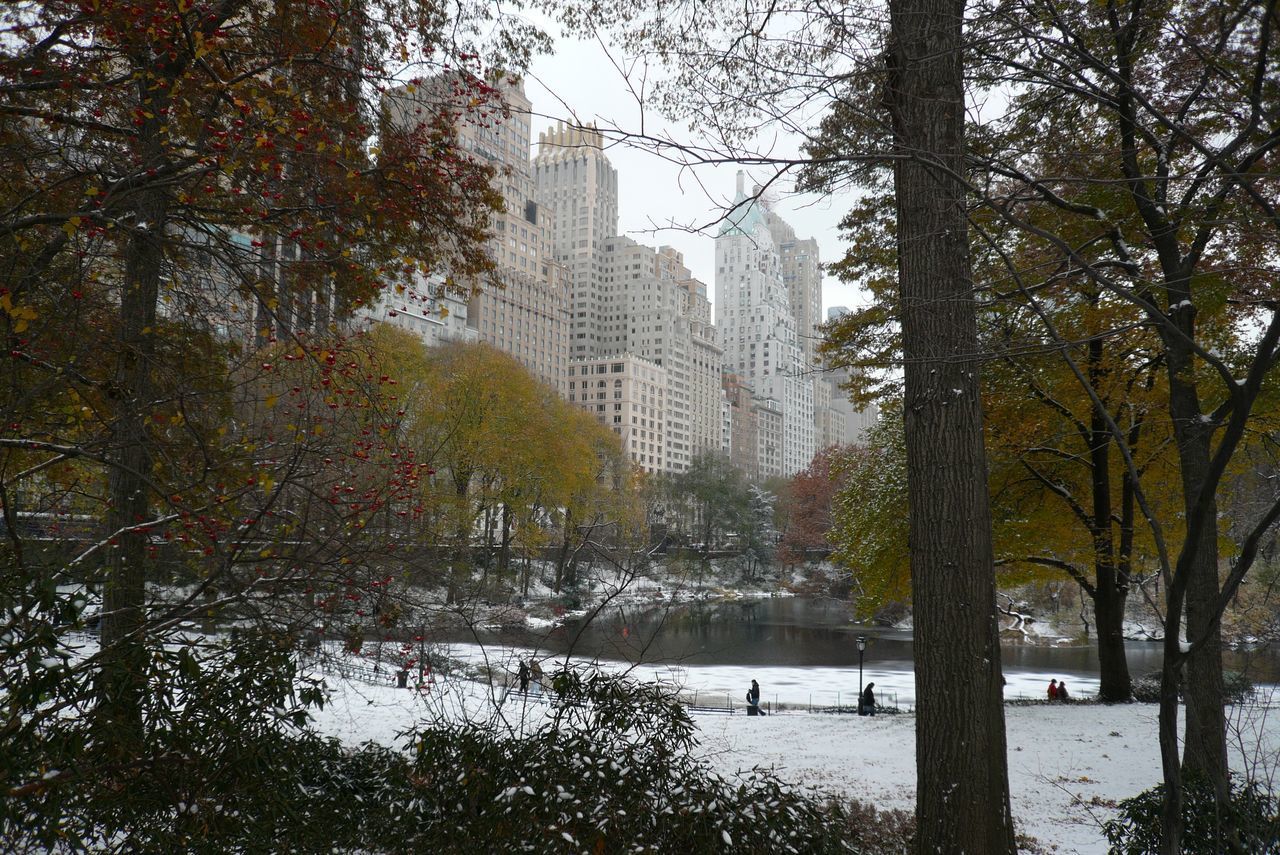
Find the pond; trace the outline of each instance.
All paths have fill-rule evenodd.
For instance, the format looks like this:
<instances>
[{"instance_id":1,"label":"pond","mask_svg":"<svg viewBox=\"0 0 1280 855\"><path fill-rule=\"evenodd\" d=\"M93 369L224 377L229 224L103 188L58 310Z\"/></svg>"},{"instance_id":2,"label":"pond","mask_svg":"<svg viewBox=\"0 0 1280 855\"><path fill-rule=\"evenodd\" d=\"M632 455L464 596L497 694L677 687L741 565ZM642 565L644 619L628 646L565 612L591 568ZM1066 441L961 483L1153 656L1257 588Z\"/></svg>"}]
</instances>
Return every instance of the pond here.
<instances>
[{"instance_id":1,"label":"pond","mask_svg":"<svg viewBox=\"0 0 1280 855\"><path fill-rule=\"evenodd\" d=\"M853 622L848 603L828 599L788 598L686 604L660 608L631 606L607 609L590 622L579 619L545 630L519 629L494 630L452 639L511 647L536 648L551 654L638 664L640 673L654 672L661 676L676 669L722 674L727 685L736 686L758 674L776 686L802 679L805 686L840 683L842 698L857 690L859 662L856 637L863 634L869 639L863 658L864 678L906 697L913 695L911 632ZM1097 690L1097 652L1094 644L1024 644L1006 638L1001 649L1009 696L1040 697L1050 677L1069 680L1076 695L1089 695ZM1280 683L1280 659L1272 649L1243 652L1229 651L1223 656L1226 669L1245 671L1257 682ZM1136 676L1161 668L1160 642L1132 641L1127 646L1131 673Z\"/></svg>"}]
</instances>

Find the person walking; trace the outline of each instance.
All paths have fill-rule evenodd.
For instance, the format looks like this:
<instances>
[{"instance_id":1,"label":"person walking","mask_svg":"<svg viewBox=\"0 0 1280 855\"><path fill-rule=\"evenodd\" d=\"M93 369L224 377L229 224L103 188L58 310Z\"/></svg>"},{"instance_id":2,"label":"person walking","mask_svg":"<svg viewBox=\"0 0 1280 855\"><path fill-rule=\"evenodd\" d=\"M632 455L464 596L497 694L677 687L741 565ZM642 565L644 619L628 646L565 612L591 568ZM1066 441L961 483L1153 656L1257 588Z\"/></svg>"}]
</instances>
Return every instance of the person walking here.
<instances>
[{"instance_id":1,"label":"person walking","mask_svg":"<svg viewBox=\"0 0 1280 855\"><path fill-rule=\"evenodd\" d=\"M1047 697L1049 701L1054 701L1058 699L1059 695L1058 682L1056 678L1051 680L1047 690Z\"/></svg>"},{"instance_id":2,"label":"person walking","mask_svg":"<svg viewBox=\"0 0 1280 855\"><path fill-rule=\"evenodd\" d=\"M524 660L520 660L517 672L517 677L520 693L527 693L530 679L530 671L528 666Z\"/></svg>"},{"instance_id":3,"label":"person walking","mask_svg":"<svg viewBox=\"0 0 1280 855\"><path fill-rule=\"evenodd\" d=\"M875 684L872 682L866 685L859 698L858 709L859 716L874 716L876 712L875 696L873 690Z\"/></svg>"},{"instance_id":4,"label":"person walking","mask_svg":"<svg viewBox=\"0 0 1280 855\"><path fill-rule=\"evenodd\" d=\"M534 660L530 672L531 684L534 695L540 695L542 690L543 670L539 661Z\"/></svg>"},{"instance_id":5,"label":"person walking","mask_svg":"<svg viewBox=\"0 0 1280 855\"><path fill-rule=\"evenodd\" d=\"M747 716L753 716L766 715L759 707L760 689L758 682L752 678L751 686L746 695L747 701Z\"/></svg>"}]
</instances>

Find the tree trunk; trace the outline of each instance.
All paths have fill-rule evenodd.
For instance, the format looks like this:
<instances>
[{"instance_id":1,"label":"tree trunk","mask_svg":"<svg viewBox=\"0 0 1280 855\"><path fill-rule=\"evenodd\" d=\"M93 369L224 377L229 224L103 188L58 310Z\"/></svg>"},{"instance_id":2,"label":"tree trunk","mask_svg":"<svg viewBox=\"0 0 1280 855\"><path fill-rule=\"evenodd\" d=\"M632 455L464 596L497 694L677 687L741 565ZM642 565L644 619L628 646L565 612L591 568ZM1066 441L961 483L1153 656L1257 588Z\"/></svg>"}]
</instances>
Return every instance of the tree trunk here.
<instances>
[{"instance_id":1,"label":"tree trunk","mask_svg":"<svg viewBox=\"0 0 1280 855\"><path fill-rule=\"evenodd\" d=\"M472 524L474 520L471 514L469 498L470 472L454 474L455 497L458 504L457 510L458 514L457 527L455 534L457 540L448 574L448 584L446 602L451 604L457 601L460 595L464 574L470 574L469 550Z\"/></svg>"},{"instance_id":2,"label":"tree trunk","mask_svg":"<svg viewBox=\"0 0 1280 855\"><path fill-rule=\"evenodd\" d=\"M964 170L962 43L963 0L891 0L890 76L886 98L893 115L900 289L905 373L905 407L917 701L917 824L916 853L1015 853L1009 798L989 505L976 355L978 346L963 186L948 170L960 176Z\"/></svg>"},{"instance_id":3,"label":"tree trunk","mask_svg":"<svg viewBox=\"0 0 1280 855\"><path fill-rule=\"evenodd\" d=\"M1170 383L1170 406L1178 448L1184 500L1184 512L1190 528L1198 523L1202 528L1193 553L1185 563L1187 575L1185 592L1187 639L1194 643L1207 638L1203 646L1187 657L1184 686L1186 709L1183 761L1184 771L1201 773L1212 782L1220 802L1229 798L1229 784L1220 633L1215 603L1219 593L1217 508L1212 485L1207 485L1210 466L1210 436L1201 417L1201 406L1193 376L1193 359L1186 344L1169 336L1167 346Z\"/></svg>"},{"instance_id":4,"label":"tree trunk","mask_svg":"<svg viewBox=\"0 0 1280 855\"><path fill-rule=\"evenodd\" d=\"M561 592L566 572L566 564L571 548L571 532L573 531L572 510L566 507L563 524L564 528L562 542L557 561L553 590L557 595Z\"/></svg>"},{"instance_id":5,"label":"tree trunk","mask_svg":"<svg viewBox=\"0 0 1280 855\"><path fill-rule=\"evenodd\" d=\"M1121 702L1130 700L1132 696L1132 683L1127 661L1123 632L1123 627L1127 592L1117 584L1115 568L1101 566L1096 572L1094 607L1096 621L1100 680L1099 699L1105 702Z\"/></svg>"},{"instance_id":6,"label":"tree trunk","mask_svg":"<svg viewBox=\"0 0 1280 855\"><path fill-rule=\"evenodd\" d=\"M141 190L136 204L134 233L124 247L124 272L119 312L120 338L111 390L117 405L112 429L114 444L108 487L110 504L107 514L108 531L118 533L107 560L101 632L102 666L99 676L99 706L95 713L102 727L102 737L114 743L127 755L139 748L143 734L142 705L146 690L145 590L148 536L144 530L121 532L146 521L151 507L150 480L153 456L147 424L150 402L154 400L154 336L163 262L168 200L163 189ZM159 119L145 119L139 130L139 147L146 162L159 167L163 161ZM140 82L140 99L163 106L168 96Z\"/></svg>"},{"instance_id":7,"label":"tree trunk","mask_svg":"<svg viewBox=\"0 0 1280 855\"><path fill-rule=\"evenodd\" d=\"M510 551L512 535L512 512L509 504L504 502L502 506L501 521L502 527L498 560L498 585L503 584L509 569Z\"/></svg>"},{"instance_id":8,"label":"tree trunk","mask_svg":"<svg viewBox=\"0 0 1280 855\"><path fill-rule=\"evenodd\" d=\"M1100 684L1099 697L1104 702L1128 701L1131 697L1131 683L1123 637L1124 605L1128 589L1120 585L1116 565L1116 546L1113 534L1113 517L1111 467L1111 449L1114 441L1105 412L1096 404L1091 410L1089 432L1090 483L1092 496L1091 527L1095 577L1092 596L1097 626ZM1104 342L1101 336L1094 336L1087 345L1088 380L1099 401L1105 400L1107 371L1104 358ZM1090 303L1096 305L1096 293Z\"/></svg>"}]
</instances>

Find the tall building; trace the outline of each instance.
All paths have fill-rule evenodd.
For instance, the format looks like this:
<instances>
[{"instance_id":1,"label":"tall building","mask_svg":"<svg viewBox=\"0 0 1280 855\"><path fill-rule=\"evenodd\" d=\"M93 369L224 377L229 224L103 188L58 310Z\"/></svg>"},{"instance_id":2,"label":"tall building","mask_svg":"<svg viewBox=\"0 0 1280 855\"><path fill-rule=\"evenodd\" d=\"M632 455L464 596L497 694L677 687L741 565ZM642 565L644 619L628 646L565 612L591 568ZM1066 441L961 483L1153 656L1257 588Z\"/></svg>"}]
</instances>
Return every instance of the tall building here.
<instances>
[{"instance_id":1,"label":"tall building","mask_svg":"<svg viewBox=\"0 0 1280 855\"><path fill-rule=\"evenodd\" d=\"M724 397L721 387L723 351L712 319L706 284L691 276L677 281L682 314L687 321L689 332L688 362L686 376L686 391L689 413L689 443L690 459L705 451L721 448L727 435L724 430Z\"/></svg>"},{"instance_id":2,"label":"tall building","mask_svg":"<svg viewBox=\"0 0 1280 855\"><path fill-rule=\"evenodd\" d=\"M716 339L706 285L693 277L679 252L669 247L653 248L617 235L618 175L604 154L602 137L595 129L558 126L539 135L539 150L532 163L540 202L554 216L551 234L554 256L570 271L572 324L569 343L572 360L611 360L629 354L662 369L667 384L659 470L684 471L699 450L721 447L721 396L719 390L721 351Z\"/></svg>"},{"instance_id":3,"label":"tall building","mask_svg":"<svg viewBox=\"0 0 1280 855\"><path fill-rule=\"evenodd\" d=\"M817 365L818 327L822 321L821 308L822 277L819 248L816 239L798 239L793 227L772 211L766 211L766 220L781 260L783 280L789 297L792 315L796 322L798 342L807 366Z\"/></svg>"},{"instance_id":4,"label":"tall building","mask_svg":"<svg viewBox=\"0 0 1280 855\"><path fill-rule=\"evenodd\" d=\"M539 147L532 164L538 198L544 209L550 211L553 224L549 233L554 258L567 268L571 295L570 353L574 358L593 357L611 352L601 341L608 331L597 255L605 240L617 234L618 212L618 174L604 153L602 136L592 127L567 127L562 123L539 135Z\"/></svg>"},{"instance_id":5,"label":"tall building","mask_svg":"<svg viewBox=\"0 0 1280 855\"><path fill-rule=\"evenodd\" d=\"M489 252L497 267L498 288L491 283L469 283L473 291L462 312L427 285L423 287L427 299L404 300L402 295L391 295L390 307L378 307L384 315L403 310L413 315L411 322L420 325L429 323L428 309L446 309L445 318L456 318L446 329L453 332L459 320L465 320L464 340L482 340L515 357L540 379L563 392L568 362L569 286L566 270L551 254L551 219L538 205L529 164L531 105L518 78L502 78L496 83L503 109L489 112L485 119L465 118L458 122L459 146L468 155L495 167L494 184L505 200L505 211L494 214ZM393 121L410 122L426 116L430 100L448 96L450 78L444 77L423 87L404 86L389 93L386 100Z\"/></svg>"},{"instance_id":6,"label":"tall building","mask_svg":"<svg viewBox=\"0 0 1280 855\"><path fill-rule=\"evenodd\" d=\"M722 375L727 440L724 449L732 465L750 481L759 481L758 421L755 396L737 375L730 372Z\"/></svg>"},{"instance_id":7,"label":"tall building","mask_svg":"<svg viewBox=\"0 0 1280 855\"><path fill-rule=\"evenodd\" d=\"M790 293L784 280L782 259L762 206L744 192L744 173L738 172L734 206L716 238L716 322L723 341L725 370L737 374L758 399L771 399L780 417L778 474L788 476L807 467L815 452L815 428L812 374L799 341ZM775 467L773 453L760 430L761 477L767 477Z\"/></svg>"},{"instance_id":8,"label":"tall building","mask_svg":"<svg viewBox=\"0 0 1280 855\"><path fill-rule=\"evenodd\" d=\"M504 78L499 87L506 112L485 124L466 122L459 127L460 142L467 151L490 162L498 170L495 178L505 200L506 211L494 215L491 249L503 288L479 288L469 303L468 324L476 330L480 339L514 356L539 378L563 392L568 367L570 323L570 283L567 271L551 253L552 216L538 205L529 159L531 106L520 79Z\"/></svg>"},{"instance_id":9,"label":"tall building","mask_svg":"<svg viewBox=\"0 0 1280 855\"><path fill-rule=\"evenodd\" d=\"M600 359L631 352L665 369L668 383L664 470L683 471L700 451L719 447L720 396L718 392L721 355L710 320L710 305L705 284L694 278L683 263L683 255L669 246L655 249L618 235L605 240L597 257L600 276L598 304L601 312L595 343Z\"/></svg>"},{"instance_id":10,"label":"tall building","mask_svg":"<svg viewBox=\"0 0 1280 855\"><path fill-rule=\"evenodd\" d=\"M668 378L666 370L653 362L630 353L623 353L609 358L574 360L568 368L568 400L593 413L601 423L611 427L621 440L623 448L635 465L649 472L659 472L665 469L667 435L666 431Z\"/></svg>"}]
</instances>

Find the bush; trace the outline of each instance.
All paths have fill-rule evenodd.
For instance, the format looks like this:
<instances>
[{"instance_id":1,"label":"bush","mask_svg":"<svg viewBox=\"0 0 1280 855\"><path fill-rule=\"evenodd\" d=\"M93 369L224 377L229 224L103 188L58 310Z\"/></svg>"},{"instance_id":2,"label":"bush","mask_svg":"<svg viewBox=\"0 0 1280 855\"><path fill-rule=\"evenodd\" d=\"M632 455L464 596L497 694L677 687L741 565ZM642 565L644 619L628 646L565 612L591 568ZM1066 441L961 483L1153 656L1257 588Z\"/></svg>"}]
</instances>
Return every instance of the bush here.
<instances>
[{"instance_id":1,"label":"bush","mask_svg":"<svg viewBox=\"0 0 1280 855\"><path fill-rule=\"evenodd\" d=\"M905 853L905 847L851 839L851 808L785 784L761 769L727 780L692 755L694 727L685 710L659 688L589 671L565 670L551 678L560 703L555 714L528 736L511 735L500 724L450 723L431 725L412 734L414 793L405 801L392 851L462 851L655 853L727 851L817 853Z\"/></svg>"},{"instance_id":2,"label":"bush","mask_svg":"<svg viewBox=\"0 0 1280 855\"><path fill-rule=\"evenodd\" d=\"M1254 694L1255 686L1251 679L1243 672L1231 671L1224 671L1224 702L1238 704L1247 700ZM1134 699L1141 702L1158 703L1162 676L1161 671L1152 671L1135 678L1132 682L1132 691ZM1180 689L1178 697L1184 696Z\"/></svg>"},{"instance_id":3,"label":"bush","mask_svg":"<svg viewBox=\"0 0 1280 855\"><path fill-rule=\"evenodd\" d=\"M245 633L234 639L210 640L211 650L153 649L146 733L131 760L107 752L95 738L90 715L41 715L40 705L53 697L77 696L92 710L90 672L45 669L22 719L0 742L0 784L8 797L0 800L0 851L19 853L53 851L380 853L412 852L644 853L732 851L895 855L910 852L911 817L789 786L762 769L726 779L692 755L695 730L686 710L660 688L588 671L566 670L551 676L558 703L542 724L525 733L501 722L436 722L408 734L407 752L369 743L354 751L304 728L306 706L323 702L315 685L298 692L292 654L281 638Z\"/></svg>"},{"instance_id":4,"label":"bush","mask_svg":"<svg viewBox=\"0 0 1280 855\"><path fill-rule=\"evenodd\" d=\"M1183 783L1183 855L1218 855L1225 852L1246 852L1256 855L1280 852L1277 800L1271 792L1253 781L1233 783L1231 802L1222 813L1215 802L1212 784L1201 776L1187 776ZM1103 827L1113 855L1156 855L1160 852L1161 816L1165 799L1165 788L1163 784L1120 803L1120 814Z\"/></svg>"}]
</instances>

